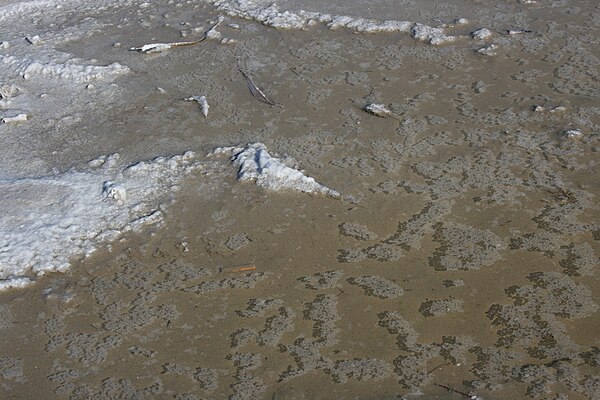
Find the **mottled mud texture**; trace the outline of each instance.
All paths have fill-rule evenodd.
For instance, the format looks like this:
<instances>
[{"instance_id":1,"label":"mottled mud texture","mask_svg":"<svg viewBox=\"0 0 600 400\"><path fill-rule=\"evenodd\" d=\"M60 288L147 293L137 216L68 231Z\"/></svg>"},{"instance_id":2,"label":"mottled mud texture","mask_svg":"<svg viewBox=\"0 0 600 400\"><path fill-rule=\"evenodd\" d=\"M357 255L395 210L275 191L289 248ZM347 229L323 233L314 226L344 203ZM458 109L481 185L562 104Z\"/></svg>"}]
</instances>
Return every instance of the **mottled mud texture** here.
<instances>
[{"instance_id":1,"label":"mottled mud texture","mask_svg":"<svg viewBox=\"0 0 600 400\"><path fill-rule=\"evenodd\" d=\"M426 3L414 1L380 2L374 7L351 3L353 16L406 18L425 24L444 24L455 41L435 46L414 39L409 32L366 34L316 23L301 30L279 30L251 20L226 16L217 29L227 41L213 39L153 55L126 51L147 43L193 40L209 29L223 12L207 1L138 3L88 10L84 20L74 13L59 22L33 9L41 39L74 57L127 65L131 71L115 80L111 90L81 87L84 110L52 117L40 113L22 124L0 125L0 135L14 154L25 155L25 141L37 164L63 171L117 150L130 162L191 150L200 155L201 167L180 182L162 208L164 222L124 234L89 257L74 258L69 272L48 274L29 287L0 292L0 399L467 399L600 399L600 172L600 75L599 66L600 9L593 0ZM340 199L289 191L273 192L236 179L238 171L228 160L201 156L220 146L240 146L259 142L288 164L341 193ZM7 99L28 93L34 98L53 88L34 89L19 82L2 82L0 110L8 109ZM240 68L278 105L270 106L252 98ZM204 95L212 108L206 119L186 97ZM394 118L379 118L363 110L367 104L385 104ZM20 130L32 123L46 134L42 140ZM323 6L336 12L349 5L334 1ZM280 10L295 10L293 1L284 1ZM322 2L305 1L306 9L315 10ZM471 21L457 25L458 15Z\"/></svg>"}]
</instances>

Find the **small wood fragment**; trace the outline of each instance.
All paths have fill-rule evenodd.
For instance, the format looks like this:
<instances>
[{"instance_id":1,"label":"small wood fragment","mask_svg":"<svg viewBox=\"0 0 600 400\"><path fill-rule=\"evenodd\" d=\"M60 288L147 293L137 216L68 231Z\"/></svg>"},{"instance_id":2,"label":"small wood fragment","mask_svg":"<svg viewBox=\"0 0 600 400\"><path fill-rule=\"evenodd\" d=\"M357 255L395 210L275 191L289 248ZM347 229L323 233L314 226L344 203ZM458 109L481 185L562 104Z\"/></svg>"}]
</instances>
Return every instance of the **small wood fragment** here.
<instances>
[{"instance_id":1,"label":"small wood fragment","mask_svg":"<svg viewBox=\"0 0 600 400\"><path fill-rule=\"evenodd\" d=\"M222 273L226 273L242 272L253 271L257 269L254 263L247 263L245 264L240 264L232 266L224 267L219 267L219 272Z\"/></svg>"}]
</instances>

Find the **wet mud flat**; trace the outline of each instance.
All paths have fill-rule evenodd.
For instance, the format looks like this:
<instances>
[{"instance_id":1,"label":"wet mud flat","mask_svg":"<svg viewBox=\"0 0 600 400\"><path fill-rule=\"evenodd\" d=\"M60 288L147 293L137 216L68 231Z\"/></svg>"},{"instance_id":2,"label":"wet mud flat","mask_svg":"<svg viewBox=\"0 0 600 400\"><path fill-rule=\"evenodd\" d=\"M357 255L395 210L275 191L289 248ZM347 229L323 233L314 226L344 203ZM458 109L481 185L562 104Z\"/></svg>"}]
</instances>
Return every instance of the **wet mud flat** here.
<instances>
[{"instance_id":1,"label":"wet mud flat","mask_svg":"<svg viewBox=\"0 0 600 400\"><path fill-rule=\"evenodd\" d=\"M589 2L555 3L553 8L504 1L497 7L485 6L467 23L447 31L465 37L441 46L428 45L403 33L363 34L316 25L306 30L276 30L251 20L226 17L219 31L236 43L215 40L154 55L126 51L146 43L191 40L224 14L208 3L171 10L166 2L161 13L132 5L121 25L101 25L86 38L61 42L60 49L79 58L126 65L133 72L115 79L116 93L96 82L99 92L112 94L113 107L90 111L86 119L63 120L77 136L59 168L82 167L101 154L119 151L123 164L194 150L198 166L166 188L161 221L102 244L89 258L73 257L69 272L47 274L28 287L0 292L0 392L3 398L325 399L484 398L590 399L600 397L599 265L600 229L598 157L600 112L596 45L600 10ZM262 142L270 153L341 195L306 194L291 189L275 191L238 179L240 169L226 156L206 155L219 146L241 146ZM253 98L239 69L248 74L277 105L271 107ZM50 125L48 137L57 148L73 139L65 130ZM198 104L182 100L193 95L204 95L211 107L205 119ZM383 104L391 115L382 118L364 111L366 104ZM41 147L32 150L44 166L54 161ZM493 36L474 40L470 32L488 26ZM447 10L434 8L428 18ZM128 203L114 195L108 201Z\"/></svg>"}]
</instances>

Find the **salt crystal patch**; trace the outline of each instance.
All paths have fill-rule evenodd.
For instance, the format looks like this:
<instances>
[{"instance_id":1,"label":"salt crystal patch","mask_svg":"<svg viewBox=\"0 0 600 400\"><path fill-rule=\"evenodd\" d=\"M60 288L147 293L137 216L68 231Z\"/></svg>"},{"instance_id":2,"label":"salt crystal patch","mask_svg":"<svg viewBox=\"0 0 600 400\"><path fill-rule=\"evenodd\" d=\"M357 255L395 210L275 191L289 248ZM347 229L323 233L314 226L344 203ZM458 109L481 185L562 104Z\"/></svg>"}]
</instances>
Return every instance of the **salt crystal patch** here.
<instances>
[{"instance_id":1,"label":"salt crystal patch","mask_svg":"<svg viewBox=\"0 0 600 400\"><path fill-rule=\"evenodd\" d=\"M489 39L492 35L492 31L486 28L481 28L471 33L471 34L474 39L484 40Z\"/></svg>"},{"instance_id":2,"label":"salt crystal patch","mask_svg":"<svg viewBox=\"0 0 600 400\"><path fill-rule=\"evenodd\" d=\"M316 23L321 23L333 30L343 28L362 33L397 32L404 32L408 33L412 31L413 37L431 44L441 44L454 41L457 37L445 35L442 28L433 28L428 26L407 21L385 20L380 20L344 15L333 15L324 13L301 10L297 12L279 10L276 4L271 3L267 6L246 0L229 1L225 0L213 0L213 3L219 11L233 17L255 20L265 25L280 29L293 29L300 30L308 28Z\"/></svg>"},{"instance_id":3,"label":"salt crystal patch","mask_svg":"<svg viewBox=\"0 0 600 400\"><path fill-rule=\"evenodd\" d=\"M124 204L127 198L126 189L110 181L106 181L103 185L103 193L105 196L105 200L108 199L114 200L117 204L122 205Z\"/></svg>"},{"instance_id":4,"label":"salt crystal patch","mask_svg":"<svg viewBox=\"0 0 600 400\"><path fill-rule=\"evenodd\" d=\"M2 122L5 124L14 123L24 122L28 120L28 115L24 113L21 113L17 115L12 117L6 117L2 118Z\"/></svg>"},{"instance_id":5,"label":"salt crystal patch","mask_svg":"<svg viewBox=\"0 0 600 400\"><path fill-rule=\"evenodd\" d=\"M497 55L496 48L497 50L498 46L494 44L490 44L490 45L485 46L475 51L480 54L482 54L488 56L493 56Z\"/></svg>"},{"instance_id":6,"label":"salt crystal patch","mask_svg":"<svg viewBox=\"0 0 600 400\"><path fill-rule=\"evenodd\" d=\"M94 169L71 171L46 177L0 180L0 289L25 284L24 275L31 276L41 275L50 271L64 271L69 268L71 257L90 255L100 246L118 238L125 232L142 230L147 225L160 223L164 216L161 210L165 202L170 201L172 191L186 175L201 167L194 153L188 152L182 155L171 157L162 157L146 162L141 162L123 169L117 166L118 156L100 156L88 165Z\"/></svg>"},{"instance_id":7,"label":"salt crystal patch","mask_svg":"<svg viewBox=\"0 0 600 400\"><path fill-rule=\"evenodd\" d=\"M577 138L582 136L583 134L583 132L579 129L571 129L570 130L566 130L563 134L568 138Z\"/></svg>"},{"instance_id":8,"label":"salt crystal patch","mask_svg":"<svg viewBox=\"0 0 600 400\"><path fill-rule=\"evenodd\" d=\"M83 60L73 59L63 63L53 62L55 61L42 62L25 58L19 58L7 55L0 55L0 64L12 69L25 79L30 79L36 77L50 78L68 80L75 82L88 82L94 80L104 79L129 72L129 68L118 63L114 63L106 66L82 64Z\"/></svg>"},{"instance_id":9,"label":"salt crystal patch","mask_svg":"<svg viewBox=\"0 0 600 400\"><path fill-rule=\"evenodd\" d=\"M13 84L2 84L4 85L0 85L0 99L7 99L12 98L19 94L21 90L19 87Z\"/></svg>"},{"instance_id":10,"label":"salt crystal patch","mask_svg":"<svg viewBox=\"0 0 600 400\"><path fill-rule=\"evenodd\" d=\"M265 145L261 143L250 144L243 148L237 147L227 147L215 149L211 154L218 155L226 154L231 155L231 160L233 164L239 167L238 174L238 180L243 181L254 181L259 186L272 191L291 190L307 193L321 194L336 198L340 198L340 193L316 182L314 178L307 176L300 171L285 165L280 159L270 155Z\"/></svg>"},{"instance_id":11,"label":"salt crystal patch","mask_svg":"<svg viewBox=\"0 0 600 400\"><path fill-rule=\"evenodd\" d=\"M457 37L445 35L443 28L436 28L425 25L418 23L416 23L411 30L411 36L416 39L428 43L436 45L453 42Z\"/></svg>"},{"instance_id":12,"label":"salt crystal patch","mask_svg":"<svg viewBox=\"0 0 600 400\"><path fill-rule=\"evenodd\" d=\"M387 117L392 115L392 113L385 105L381 104L377 104L371 103L372 104L367 104L363 109L373 115L381 117Z\"/></svg>"},{"instance_id":13,"label":"salt crystal patch","mask_svg":"<svg viewBox=\"0 0 600 400\"><path fill-rule=\"evenodd\" d=\"M26 37L27 42L28 42L33 45L39 45L43 43L43 42L39 35L35 35L31 37Z\"/></svg>"},{"instance_id":14,"label":"salt crystal patch","mask_svg":"<svg viewBox=\"0 0 600 400\"><path fill-rule=\"evenodd\" d=\"M33 282L30 278L24 277L9 277L9 278L1 280L0 281L0 291L2 291L13 288L21 288L25 287L29 285Z\"/></svg>"},{"instance_id":15,"label":"salt crystal patch","mask_svg":"<svg viewBox=\"0 0 600 400\"><path fill-rule=\"evenodd\" d=\"M508 30L505 32L509 35L518 35L527 33L531 33L532 31L524 29L519 29L517 30Z\"/></svg>"}]
</instances>

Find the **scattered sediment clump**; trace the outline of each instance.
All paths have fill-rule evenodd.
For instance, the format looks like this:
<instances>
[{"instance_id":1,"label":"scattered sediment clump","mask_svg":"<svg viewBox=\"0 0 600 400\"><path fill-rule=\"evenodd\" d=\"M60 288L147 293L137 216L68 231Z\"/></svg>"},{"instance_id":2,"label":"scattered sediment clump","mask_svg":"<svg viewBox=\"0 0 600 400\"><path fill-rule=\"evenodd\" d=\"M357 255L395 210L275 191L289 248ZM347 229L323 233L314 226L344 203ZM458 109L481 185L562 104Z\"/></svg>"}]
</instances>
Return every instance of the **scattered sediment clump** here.
<instances>
[{"instance_id":1,"label":"scattered sediment clump","mask_svg":"<svg viewBox=\"0 0 600 400\"><path fill-rule=\"evenodd\" d=\"M224 243L227 248L234 251L241 249L249 245L251 242L246 233L241 233L231 236L226 239L225 243Z\"/></svg>"},{"instance_id":2,"label":"scattered sediment clump","mask_svg":"<svg viewBox=\"0 0 600 400\"><path fill-rule=\"evenodd\" d=\"M337 383L346 383L351 378L359 381L370 380L374 380L378 381L387 378L392 375L393 369L392 365L384 361L370 358L366 359L357 359L345 360L337 360L332 366L325 369L325 371L331 375L333 380Z\"/></svg>"},{"instance_id":3,"label":"scattered sediment clump","mask_svg":"<svg viewBox=\"0 0 600 400\"><path fill-rule=\"evenodd\" d=\"M485 28L482 28L475 31L471 34L473 38L481 40L485 40L490 38L494 34L489 29Z\"/></svg>"},{"instance_id":4,"label":"scattered sediment clump","mask_svg":"<svg viewBox=\"0 0 600 400\"><path fill-rule=\"evenodd\" d=\"M463 280L459 279L455 280L444 280L443 285L449 288L454 287L461 287L465 285L465 283Z\"/></svg>"},{"instance_id":5,"label":"scattered sediment clump","mask_svg":"<svg viewBox=\"0 0 600 400\"><path fill-rule=\"evenodd\" d=\"M404 293L403 289L394 283L378 276L362 276L348 279L348 283L361 287L364 291L366 295L378 297L384 299L401 297Z\"/></svg>"},{"instance_id":6,"label":"scattered sediment clump","mask_svg":"<svg viewBox=\"0 0 600 400\"><path fill-rule=\"evenodd\" d=\"M479 54L480 54L488 56L495 56L497 55L497 51L499 47L498 45L492 43L492 44L487 45L480 48L475 51Z\"/></svg>"},{"instance_id":7,"label":"scattered sediment clump","mask_svg":"<svg viewBox=\"0 0 600 400\"><path fill-rule=\"evenodd\" d=\"M22 359L7 357L0 357L0 376L5 379L9 380L13 380L19 382L25 382L26 380L23 374L23 361Z\"/></svg>"},{"instance_id":8,"label":"scattered sediment clump","mask_svg":"<svg viewBox=\"0 0 600 400\"><path fill-rule=\"evenodd\" d=\"M235 277L231 277L218 280L208 280L196 285L181 289L185 292L192 292L198 294L209 293L218 290L229 288L239 288L250 289L255 287L257 283L267 278L269 274L262 272L257 272L253 273L248 273L244 275Z\"/></svg>"},{"instance_id":9,"label":"scattered sediment clump","mask_svg":"<svg viewBox=\"0 0 600 400\"><path fill-rule=\"evenodd\" d=\"M283 305L283 302L278 299L271 298L267 299L251 299L248 303L248 308L245 310L241 310L237 311L238 315L247 318L252 318L259 317L265 314L266 311L272 308L277 308Z\"/></svg>"},{"instance_id":10,"label":"scattered sediment clump","mask_svg":"<svg viewBox=\"0 0 600 400\"><path fill-rule=\"evenodd\" d=\"M367 227L359 224L345 222L341 224L340 223L339 228L340 234L354 238L360 240L368 241L369 240L375 240L379 237L375 233L371 232Z\"/></svg>"},{"instance_id":11,"label":"scattered sediment clump","mask_svg":"<svg viewBox=\"0 0 600 400\"><path fill-rule=\"evenodd\" d=\"M321 294L316 297L314 301L307 303L305 307L304 315L306 319L314 321L313 332L313 337L322 340L329 345L335 344L338 340L337 336L340 330L336 326L336 322L341 318L337 312L337 295Z\"/></svg>"},{"instance_id":12,"label":"scattered sediment clump","mask_svg":"<svg viewBox=\"0 0 600 400\"><path fill-rule=\"evenodd\" d=\"M371 104L367 104L364 108L365 111L373 115L380 117L390 117L394 116L394 115L391 110L386 107L386 106L382 104L378 104L370 103Z\"/></svg>"},{"instance_id":13,"label":"scattered sediment clump","mask_svg":"<svg viewBox=\"0 0 600 400\"><path fill-rule=\"evenodd\" d=\"M450 298L451 299L432 300L428 300L422 303L419 309L420 313L427 317L438 316L454 312L463 312L463 301L458 299Z\"/></svg>"},{"instance_id":14,"label":"scattered sediment clump","mask_svg":"<svg viewBox=\"0 0 600 400\"><path fill-rule=\"evenodd\" d=\"M344 273L339 270L333 270L331 271L321 272L314 275L305 276L297 279L301 282L303 282L306 288L314 290L328 289L336 287L338 281L343 277Z\"/></svg>"},{"instance_id":15,"label":"scattered sediment clump","mask_svg":"<svg viewBox=\"0 0 600 400\"><path fill-rule=\"evenodd\" d=\"M478 269L484 266L488 266L501 259L501 255L500 250L505 247L500 238L491 232L460 224L439 224L436 228L434 239L441 244L429 260L430 265L439 270L461 270Z\"/></svg>"},{"instance_id":16,"label":"scattered sediment clump","mask_svg":"<svg viewBox=\"0 0 600 400\"><path fill-rule=\"evenodd\" d=\"M296 314L290 307L280 307L278 310L278 314L266 320L264 329L258 332L256 336L256 341L259 346L274 346L279 345L282 339L283 335L294 330L294 321Z\"/></svg>"},{"instance_id":17,"label":"scattered sediment clump","mask_svg":"<svg viewBox=\"0 0 600 400\"><path fill-rule=\"evenodd\" d=\"M433 45L439 45L449 43L455 41L457 37L449 35L446 35L444 28L437 28L417 23L411 28L411 36L416 39Z\"/></svg>"},{"instance_id":18,"label":"scattered sediment clump","mask_svg":"<svg viewBox=\"0 0 600 400\"><path fill-rule=\"evenodd\" d=\"M505 345L519 343L546 357L564 354L564 356L577 347L567 335L560 318L585 318L597 311L598 305L593 301L590 290L585 285L575 283L571 278L557 272L538 272L527 275L531 285L523 286L513 286L506 289L507 295L513 299L513 304L495 304L491 306L487 313L493 324L504 327L499 333L498 343ZM544 332L552 341L540 340L540 332ZM523 321L524 315L536 315L535 320Z\"/></svg>"},{"instance_id":19,"label":"scattered sediment clump","mask_svg":"<svg viewBox=\"0 0 600 400\"><path fill-rule=\"evenodd\" d=\"M401 248L397 246L384 243L361 249L340 249L339 251L338 260L343 263L350 263L359 262L369 258L382 262L395 261L401 258L402 252Z\"/></svg>"}]
</instances>

